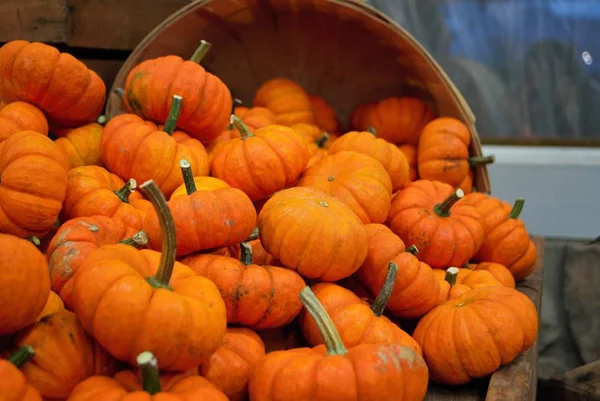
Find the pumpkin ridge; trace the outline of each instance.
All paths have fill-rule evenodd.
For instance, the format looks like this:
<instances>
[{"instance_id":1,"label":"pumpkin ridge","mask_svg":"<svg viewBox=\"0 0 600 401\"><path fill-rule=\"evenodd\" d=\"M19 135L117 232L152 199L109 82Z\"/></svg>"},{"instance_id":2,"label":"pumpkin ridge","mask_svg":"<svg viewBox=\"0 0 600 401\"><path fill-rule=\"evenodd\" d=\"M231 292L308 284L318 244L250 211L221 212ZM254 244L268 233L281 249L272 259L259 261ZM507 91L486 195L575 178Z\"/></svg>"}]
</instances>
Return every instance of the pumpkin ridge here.
<instances>
[{"instance_id":1,"label":"pumpkin ridge","mask_svg":"<svg viewBox=\"0 0 600 401\"><path fill-rule=\"evenodd\" d=\"M501 365L505 364L506 362L502 360L500 349L498 346L498 342L495 337L493 333L489 329L487 326L487 320L478 313L478 308L471 308L472 314L476 316L479 321L478 324L483 325L487 328L490 335L490 338L496 350L496 355L497 355ZM516 316L511 309L511 313ZM487 300L483 302L488 303ZM489 302L492 304L493 306L493 302ZM518 322L518 316L516 320ZM478 304L479 302L483 300L479 300ZM511 308L506 308L509 309Z\"/></svg>"},{"instance_id":2,"label":"pumpkin ridge","mask_svg":"<svg viewBox=\"0 0 600 401\"><path fill-rule=\"evenodd\" d=\"M149 147L148 142L152 140L151 135L154 132L148 132L143 134L143 139L142 136L135 149L137 150L134 157L133 161L134 162L130 164L132 169L133 170L137 164L142 164L139 159L145 156L141 150L144 150ZM162 177L157 177L154 173L152 179L154 180L157 186L161 187L164 183L168 177L168 171L166 175L165 173ZM133 177L130 169L128 176ZM176 154L177 146L175 146L175 156ZM152 142L149 143L152 144ZM174 165L176 164L172 163Z\"/></svg>"},{"instance_id":3,"label":"pumpkin ridge","mask_svg":"<svg viewBox=\"0 0 600 401\"><path fill-rule=\"evenodd\" d=\"M3 198L2 191L20 194L19 195L20 198L26 197L35 198L36 201L30 201L30 205L36 205L54 203L62 204L61 200L54 198L48 199L44 199L45 194L42 196L25 192L18 191L8 187L5 185L0 185L0 199ZM7 217L9 221L17 226L28 230L25 231L32 231L28 228L31 225L27 226L20 224L16 224L15 221L10 218L8 218L8 214L2 205L2 202L0 202L0 206ZM59 205L57 210L61 209ZM35 223L40 223L37 221L33 224L36 225ZM50 197L50 195L47 196Z\"/></svg>"},{"instance_id":4,"label":"pumpkin ridge","mask_svg":"<svg viewBox=\"0 0 600 401\"><path fill-rule=\"evenodd\" d=\"M238 157L237 160L243 160L243 166L239 166L238 171L252 171L250 163L251 158L249 156L245 142L243 142L241 148L243 157ZM258 185L255 179L254 174L251 173L246 175L245 179L251 183L255 190L255 192L261 192L262 188ZM230 165L229 161L234 155L234 151L228 150L226 153L227 156L225 165ZM225 147L221 147L221 152L224 153ZM233 148L233 144L230 142L229 148ZM235 177L239 179L239 176Z\"/></svg>"},{"instance_id":5,"label":"pumpkin ridge","mask_svg":"<svg viewBox=\"0 0 600 401\"><path fill-rule=\"evenodd\" d=\"M450 343L449 349L456 350L457 348L456 343L457 345L456 334L453 330L457 330L463 328L455 323L456 319L457 312L457 308L451 307L449 312L446 318L446 321L450 321L450 325L445 326L453 328L445 333L450 339L449 343ZM468 376L463 362L461 358L461 354L457 353L455 356L455 360L457 361L459 366L460 366L461 374L465 376Z\"/></svg>"},{"instance_id":6,"label":"pumpkin ridge","mask_svg":"<svg viewBox=\"0 0 600 401\"><path fill-rule=\"evenodd\" d=\"M304 258L305 253L311 248L307 245L312 241L314 233L320 228L318 225L313 225L309 230L305 236L306 240L301 248L302 250L300 254L297 259L299 263ZM281 242L282 244L287 241L287 237L291 236L294 237L295 231L290 229L286 234L285 233ZM297 264L293 269L300 273L299 268L299 264ZM322 276L324 273L324 271L320 271L318 277ZM291 241L294 242L296 241Z\"/></svg>"},{"instance_id":7,"label":"pumpkin ridge","mask_svg":"<svg viewBox=\"0 0 600 401\"><path fill-rule=\"evenodd\" d=\"M178 93L173 93L173 85L176 80L181 72L184 61L179 57L176 59L177 63L169 64L172 70L168 77L168 85L165 92L163 92L167 94L163 98L163 106L157 109L167 110L167 116L170 110L169 103L172 102L174 95L181 95ZM157 93L156 88L152 85L155 81L151 79L148 92L152 94ZM183 108L183 103L180 110L180 114ZM178 128L176 123L175 130ZM184 100L183 98L182 104Z\"/></svg>"},{"instance_id":8,"label":"pumpkin ridge","mask_svg":"<svg viewBox=\"0 0 600 401\"><path fill-rule=\"evenodd\" d=\"M46 87L38 91L34 99L27 99L26 102L34 104L41 104L39 96L41 92L42 101L45 96L51 83L55 73L61 54L56 48L56 52L51 50L51 53L55 54L50 77L51 77L47 82ZM26 47L25 45L15 56L13 64L17 62L18 58ZM12 79L12 73L11 75L11 81ZM11 73L15 70L13 69Z\"/></svg>"},{"instance_id":9,"label":"pumpkin ridge","mask_svg":"<svg viewBox=\"0 0 600 401\"><path fill-rule=\"evenodd\" d=\"M261 138L275 155L281 166L281 170L278 169L277 171L283 171L284 175L285 183L293 182L293 176L288 176L287 173L292 171L292 169L288 168L287 164L285 160L285 155L282 155L279 151L278 146L274 146L268 137L266 138ZM278 136L283 139L288 137L284 135L279 135L278 131Z\"/></svg>"},{"instance_id":10,"label":"pumpkin ridge","mask_svg":"<svg viewBox=\"0 0 600 401\"><path fill-rule=\"evenodd\" d=\"M345 185L340 185L341 188L343 188L352 195L352 197L356 204L364 214L370 221L370 217L366 210L366 206L362 203L359 201L364 197L360 196L357 196L357 189L355 188L349 187ZM385 186L382 182L378 180L381 185Z\"/></svg>"},{"instance_id":11,"label":"pumpkin ridge","mask_svg":"<svg viewBox=\"0 0 600 401\"><path fill-rule=\"evenodd\" d=\"M264 270L268 273L270 280L269 301L268 299L267 307L262 317L252 324L253 327L260 324L267 320L271 311L272 310L275 296L275 288L274 281L271 269L267 268L267 266L262 266L256 265L260 268ZM244 267L244 271L246 270Z\"/></svg>"},{"instance_id":12,"label":"pumpkin ridge","mask_svg":"<svg viewBox=\"0 0 600 401\"><path fill-rule=\"evenodd\" d=\"M274 158L270 157L268 158L272 160L276 160L279 164L278 168L271 171L270 174L273 174L270 178L274 180L274 174L278 175L278 178L281 177L280 173L283 173L283 182L286 183L289 181L286 175L286 167L285 163L267 140L263 137L256 137L255 135L256 140L262 141L262 145L271 151L275 156ZM248 146L245 146L247 140L243 140L243 144L242 146L243 150L244 158L247 162L247 164L249 171L253 170L251 163L254 158L250 156L248 150ZM267 192L268 187L267 189L257 184L257 188L262 192ZM252 177L252 182L256 184L253 172L247 175Z\"/></svg>"},{"instance_id":13,"label":"pumpkin ridge","mask_svg":"<svg viewBox=\"0 0 600 401\"><path fill-rule=\"evenodd\" d=\"M61 110L62 113L64 114L76 107L81 107L79 102L83 96L91 86L93 79L89 69L86 65L86 71L87 83L84 89L77 95L77 100ZM58 63L56 63L52 72L52 77L50 80L48 88L52 82L54 78L54 72ZM44 100L47 93L47 87L44 92L44 96L40 102L39 101L40 106L44 104L43 100ZM59 53L59 58L66 54L67 53Z\"/></svg>"}]
</instances>

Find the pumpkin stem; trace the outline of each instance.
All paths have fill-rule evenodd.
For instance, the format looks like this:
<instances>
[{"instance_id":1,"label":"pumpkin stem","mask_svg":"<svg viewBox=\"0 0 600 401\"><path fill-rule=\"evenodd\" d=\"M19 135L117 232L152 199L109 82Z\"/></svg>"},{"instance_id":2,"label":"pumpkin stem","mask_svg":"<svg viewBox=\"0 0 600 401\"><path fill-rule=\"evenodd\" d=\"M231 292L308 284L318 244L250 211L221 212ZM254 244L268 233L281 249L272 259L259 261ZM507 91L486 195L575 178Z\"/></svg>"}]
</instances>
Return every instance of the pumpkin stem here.
<instances>
[{"instance_id":1,"label":"pumpkin stem","mask_svg":"<svg viewBox=\"0 0 600 401\"><path fill-rule=\"evenodd\" d=\"M182 97L179 95L173 95L172 104L166 121L163 128L163 131L170 135L172 135L176 128L179 117L181 110Z\"/></svg>"},{"instance_id":2,"label":"pumpkin stem","mask_svg":"<svg viewBox=\"0 0 600 401\"><path fill-rule=\"evenodd\" d=\"M410 245L405 251L410 253L416 256L419 252L418 248L413 244L414 245Z\"/></svg>"},{"instance_id":3,"label":"pumpkin stem","mask_svg":"<svg viewBox=\"0 0 600 401\"><path fill-rule=\"evenodd\" d=\"M104 115L100 115L97 119L97 123L101 125L104 125L107 121L107 117Z\"/></svg>"},{"instance_id":4,"label":"pumpkin stem","mask_svg":"<svg viewBox=\"0 0 600 401\"><path fill-rule=\"evenodd\" d=\"M395 284L398 268L397 264L391 261L388 265L388 269L386 278L384 283L379 293L375 299L371 306L371 310L373 311L374 315L378 317L382 315L389 299L392 294Z\"/></svg>"},{"instance_id":5,"label":"pumpkin stem","mask_svg":"<svg viewBox=\"0 0 600 401\"><path fill-rule=\"evenodd\" d=\"M199 64L203 59L209 51L211 49L212 45L211 43L205 40L201 40L199 47L197 48L190 59L190 61L194 62Z\"/></svg>"},{"instance_id":6,"label":"pumpkin stem","mask_svg":"<svg viewBox=\"0 0 600 401\"><path fill-rule=\"evenodd\" d=\"M494 155L490 155L488 156L476 156L468 158L468 161L469 165L474 166L484 164L490 164L495 162L495 157Z\"/></svg>"},{"instance_id":7,"label":"pumpkin stem","mask_svg":"<svg viewBox=\"0 0 600 401\"><path fill-rule=\"evenodd\" d=\"M241 139L244 140L250 137L253 137L254 135L250 130L246 124L238 117L234 115L231 115L230 122L234 127L238 129L241 135Z\"/></svg>"},{"instance_id":8,"label":"pumpkin stem","mask_svg":"<svg viewBox=\"0 0 600 401\"><path fill-rule=\"evenodd\" d=\"M450 217L450 210L452 206L462 198L464 197L464 193L461 189L457 189L455 192L450 195L447 199L440 203L434 206L434 211L438 216L443 217Z\"/></svg>"},{"instance_id":9,"label":"pumpkin stem","mask_svg":"<svg viewBox=\"0 0 600 401\"><path fill-rule=\"evenodd\" d=\"M374 135L375 136L377 136L377 132L375 128L371 126L367 128L367 132L368 132Z\"/></svg>"},{"instance_id":10,"label":"pumpkin stem","mask_svg":"<svg viewBox=\"0 0 600 401\"><path fill-rule=\"evenodd\" d=\"M136 361L141 373L142 385L143 390L151 395L161 392L160 374L158 369L156 357L149 351L145 351L138 355Z\"/></svg>"},{"instance_id":11,"label":"pumpkin stem","mask_svg":"<svg viewBox=\"0 0 600 401\"><path fill-rule=\"evenodd\" d=\"M37 247L39 247L41 243L40 238L36 236L33 236L26 239L31 242Z\"/></svg>"},{"instance_id":12,"label":"pumpkin stem","mask_svg":"<svg viewBox=\"0 0 600 401\"><path fill-rule=\"evenodd\" d=\"M242 242L241 244L240 242L240 261L246 266L251 265L253 262L253 253L252 246L246 242Z\"/></svg>"},{"instance_id":13,"label":"pumpkin stem","mask_svg":"<svg viewBox=\"0 0 600 401\"><path fill-rule=\"evenodd\" d=\"M119 242L119 244L129 245L134 247L136 248L140 248L148 244L148 238L147 234L143 231L138 231L140 232L135 233L132 237L125 239Z\"/></svg>"},{"instance_id":14,"label":"pumpkin stem","mask_svg":"<svg viewBox=\"0 0 600 401\"><path fill-rule=\"evenodd\" d=\"M191 165L187 159L181 159L179 163L183 178L187 194L190 195L197 191Z\"/></svg>"},{"instance_id":15,"label":"pumpkin stem","mask_svg":"<svg viewBox=\"0 0 600 401\"><path fill-rule=\"evenodd\" d=\"M252 241L258 239L259 237L259 231L258 227L255 227L250 235L245 241L246 242Z\"/></svg>"},{"instance_id":16,"label":"pumpkin stem","mask_svg":"<svg viewBox=\"0 0 600 401\"><path fill-rule=\"evenodd\" d=\"M459 272L458 268L454 267L451 267L446 270L445 279L450 285L451 288L454 284L456 284L457 276Z\"/></svg>"},{"instance_id":17,"label":"pumpkin stem","mask_svg":"<svg viewBox=\"0 0 600 401\"><path fill-rule=\"evenodd\" d=\"M238 107L243 105L243 101L238 98L235 98L235 96L232 100L232 114L234 114L234 110Z\"/></svg>"},{"instance_id":18,"label":"pumpkin stem","mask_svg":"<svg viewBox=\"0 0 600 401\"><path fill-rule=\"evenodd\" d=\"M327 350L327 355L343 355L348 352L342 340L340 335L333 322L321 303L308 286L307 286L300 291L299 296L300 299L306 309L313 318L321 334Z\"/></svg>"},{"instance_id":19,"label":"pumpkin stem","mask_svg":"<svg viewBox=\"0 0 600 401\"><path fill-rule=\"evenodd\" d=\"M524 206L525 200L524 198L517 198L509 215L510 220L511 219L518 219L521 213Z\"/></svg>"},{"instance_id":20,"label":"pumpkin stem","mask_svg":"<svg viewBox=\"0 0 600 401\"><path fill-rule=\"evenodd\" d=\"M171 289L169 284L176 258L176 237L174 220L164 195L152 179L141 184L140 189L149 200L151 201L158 216L162 235L162 249L159 267L155 276L146 279L154 288L160 288Z\"/></svg>"},{"instance_id":21,"label":"pumpkin stem","mask_svg":"<svg viewBox=\"0 0 600 401\"><path fill-rule=\"evenodd\" d=\"M120 87L116 87L114 91L119 97L124 98L125 93L123 88Z\"/></svg>"},{"instance_id":22,"label":"pumpkin stem","mask_svg":"<svg viewBox=\"0 0 600 401\"><path fill-rule=\"evenodd\" d=\"M314 143L320 148L322 148L329 138L330 137L328 133L326 132L324 132L322 136L316 139Z\"/></svg>"},{"instance_id":23,"label":"pumpkin stem","mask_svg":"<svg viewBox=\"0 0 600 401\"><path fill-rule=\"evenodd\" d=\"M18 368L19 368L32 358L35 354L35 353L32 347L28 345L26 345L17 349L14 353L9 356L8 361Z\"/></svg>"},{"instance_id":24,"label":"pumpkin stem","mask_svg":"<svg viewBox=\"0 0 600 401\"><path fill-rule=\"evenodd\" d=\"M137 186L137 182L136 180L132 178L132 179L128 180L123 187L118 190L114 192L121 201L125 203L129 203L129 197L131 193L135 190Z\"/></svg>"}]
</instances>

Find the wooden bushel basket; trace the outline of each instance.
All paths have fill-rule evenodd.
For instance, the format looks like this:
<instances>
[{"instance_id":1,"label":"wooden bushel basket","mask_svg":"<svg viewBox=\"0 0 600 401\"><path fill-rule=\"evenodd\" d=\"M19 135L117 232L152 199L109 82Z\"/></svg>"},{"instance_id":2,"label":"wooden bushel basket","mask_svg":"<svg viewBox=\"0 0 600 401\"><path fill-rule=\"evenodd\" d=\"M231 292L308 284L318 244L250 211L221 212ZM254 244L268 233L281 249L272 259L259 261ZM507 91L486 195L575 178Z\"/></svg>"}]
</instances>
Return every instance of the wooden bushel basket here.
<instances>
[{"instance_id":1,"label":"wooden bushel basket","mask_svg":"<svg viewBox=\"0 0 600 401\"><path fill-rule=\"evenodd\" d=\"M429 103L440 115L454 117L464 122L469 127L472 137L471 156L481 156L481 145L475 126L475 117L465 100L446 74L427 51L407 32L384 14L357 0L197 0L172 15L145 37L128 58L115 79L107 107L108 118L125 112L122 100L113 90L122 87L130 70L141 61L169 54L190 58L202 38L212 43L213 47L202 63L205 68L219 76L227 85L235 96L250 105L254 94L262 82L275 77L287 77L295 80L309 92L322 96L334 107L343 124L347 122L353 109L360 104L394 95L416 96ZM485 164L475 169L474 185L479 192L489 193L491 189Z\"/></svg>"}]
</instances>

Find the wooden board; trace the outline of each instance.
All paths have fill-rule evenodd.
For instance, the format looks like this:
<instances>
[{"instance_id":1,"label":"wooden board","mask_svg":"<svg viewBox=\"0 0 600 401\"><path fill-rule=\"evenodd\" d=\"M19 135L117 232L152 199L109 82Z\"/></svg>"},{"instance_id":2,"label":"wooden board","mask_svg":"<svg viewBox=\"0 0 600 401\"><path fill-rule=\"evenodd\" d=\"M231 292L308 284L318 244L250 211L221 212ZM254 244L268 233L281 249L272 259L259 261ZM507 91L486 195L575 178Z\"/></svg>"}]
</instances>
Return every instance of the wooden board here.
<instances>
[{"instance_id":1,"label":"wooden board","mask_svg":"<svg viewBox=\"0 0 600 401\"><path fill-rule=\"evenodd\" d=\"M540 399L546 401L600 401L600 360L584 365L549 380L540 381L539 387L540 389Z\"/></svg>"},{"instance_id":2,"label":"wooden board","mask_svg":"<svg viewBox=\"0 0 600 401\"><path fill-rule=\"evenodd\" d=\"M0 0L0 42L6 42L12 40L19 39L31 41L40 41L50 43L63 43L66 39L68 12L65 0Z\"/></svg>"},{"instance_id":3,"label":"wooden board","mask_svg":"<svg viewBox=\"0 0 600 401\"><path fill-rule=\"evenodd\" d=\"M538 355L538 345L537 340L532 348L521 355L510 364L503 367L493 374L488 380L484 379L476 381L464 386L454 388L446 386L431 384L426 400L431 401L532 401L536 399L537 379L536 370ZM538 253L537 265L533 273L525 280L518 284L517 289L529 297L535 305L539 313L540 308L544 259L544 240L540 237L533 237Z\"/></svg>"}]
</instances>

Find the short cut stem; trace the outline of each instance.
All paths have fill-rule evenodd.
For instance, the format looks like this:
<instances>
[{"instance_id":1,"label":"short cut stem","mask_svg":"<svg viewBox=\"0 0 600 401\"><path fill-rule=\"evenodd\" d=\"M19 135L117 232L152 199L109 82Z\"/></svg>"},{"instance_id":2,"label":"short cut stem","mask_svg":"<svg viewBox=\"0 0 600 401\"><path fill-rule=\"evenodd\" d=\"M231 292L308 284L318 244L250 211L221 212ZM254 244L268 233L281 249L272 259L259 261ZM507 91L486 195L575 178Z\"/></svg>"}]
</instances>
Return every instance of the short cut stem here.
<instances>
[{"instance_id":1,"label":"short cut stem","mask_svg":"<svg viewBox=\"0 0 600 401\"><path fill-rule=\"evenodd\" d=\"M139 367L141 376L143 390L151 395L161 392L160 376L156 357L150 351L146 351L139 354L136 359L138 367Z\"/></svg>"},{"instance_id":2,"label":"short cut stem","mask_svg":"<svg viewBox=\"0 0 600 401\"><path fill-rule=\"evenodd\" d=\"M450 210L454 204L464 197L464 193L462 189L458 189L442 202L434 206L434 211L438 216L443 217L450 217Z\"/></svg>"},{"instance_id":3,"label":"short cut stem","mask_svg":"<svg viewBox=\"0 0 600 401\"><path fill-rule=\"evenodd\" d=\"M172 135L176 129L181 110L182 100L183 98L179 95L173 95L172 103L169 112L167 119L163 128L163 131L170 135Z\"/></svg>"},{"instance_id":4,"label":"short cut stem","mask_svg":"<svg viewBox=\"0 0 600 401\"><path fill-rule=\"evenodd\" d=\"M517 198L514 203L513 207L510 212L509 217L511 219L518 219L523 209L525 203L525 199L523 198Z\"/></svg>"},{"instance_id":5,"label":"short cut stem","mask_svg":"<svg viewBox=\"0 0 600 401\"><path fill-rule=\"evenodd\" d=\"M32 347L28 345L26 345L19 348L12 354L8 357L8 361L18 368L19 368L36 355Z\"/></svg>"},{"instance_id":6,"label":"short cut stem","mask_svg":"<svg viewBox=\"0 0 600 401\"><path fill-rule=\"evenodd\" d=\"M205 40L201 40L200 44L193 54L191 58L190 57L190 61L200 64L204 58L209 51L211 49L212 45L211 43Z\"/></svg>"},{"instance_id":7,"label":"short cut stem","mask_svg":"<svg viewBox=\"0 0 600 401\"><path fill-rule=\"evenodd\" d=\"M186 190L187 195L190 195L197 191L192 169L191 165L189 161L185 159L181 159L179 163L183 178L184 183Z\"/></svg>"}]
</instances>

